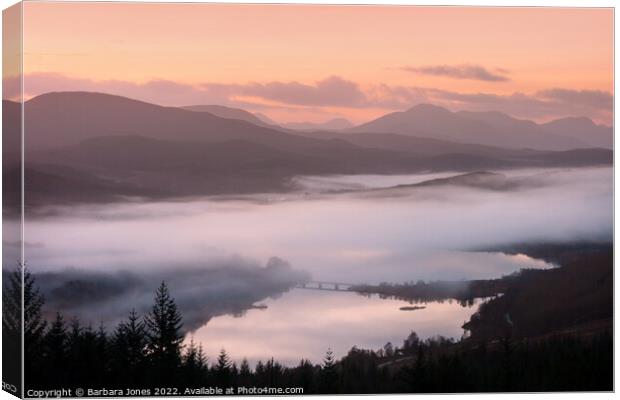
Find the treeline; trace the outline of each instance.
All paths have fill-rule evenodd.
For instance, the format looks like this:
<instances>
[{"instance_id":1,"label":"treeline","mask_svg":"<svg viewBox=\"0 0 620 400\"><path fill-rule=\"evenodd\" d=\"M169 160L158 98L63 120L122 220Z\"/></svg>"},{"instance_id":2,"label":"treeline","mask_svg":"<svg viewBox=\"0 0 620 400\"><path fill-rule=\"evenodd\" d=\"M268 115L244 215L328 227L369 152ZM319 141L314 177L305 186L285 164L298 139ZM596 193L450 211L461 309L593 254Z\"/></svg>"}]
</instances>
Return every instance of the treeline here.
<instances>
[{"instance_id":1,"label":"treeline","mask_svg":"<svg viewBox=\"0 0 620 400\"><path fill-rule=\"evenodd\" d=\"M456 301L463 306L471 306L476 298L489 298L463 327L470 333L473 340L491 340L503 337L509 320L512 337L519 339L570 329L582 329L588 325L611 325L613 316L613 249L611 244L601 244L577 245L569 243L561 245L524 245L511 247L511 252L539 256L551 262L559 263L562 267L546 269L524 269L497 279L462 281L409 282L401 284L382 283L378 285L357 285L349 289L367 296L376 294L383 298L394 298L413 303Z\"/></svg>"},{"instance_id":2,"label":"treeline","mask_svg":"<svg viewBox=\"0 0 620 400\"><path fill-rule=\"evenodd\" d=\"M499 340L474 344L438 337L421 341L414 332L399 346L389 344L377 351L354 348L338 361L329 349L319 365L304 359L295 367L287 367L272 359L259 362L252 368L245 360L239 364L232 362L224 349L215 360L208 360L201 346L194 343L183 344L182 317L164 282L157 288L153 306L148 314L140 316L133 310L112 332L101 326L94 328L75 319L67 320L60 314L47 323L42 316L44 300L39 293L32 275L26 272L24 277L25 319L25 383L27 389L90 388L122 389L167 387L186 388L215 387L302 387L305 393L371 393L570 390L612 390L612 338L608 333L585 340L574 338L554 338L533 342L512 340L509 334ZM18 303L3 300L3 334L14 330L20 314ZM17 271L11 278L5 292L7 296L20 292L21 276Z\"/></svg>"},{"instance_id":3,"label":"treeline","mask_svg":"<svg viewBox=\"0 0 620 400\"><path fill-rule=\"evenodd\" d=\"M474 305L476 298L484 298L494 296L506 290L508 277L500 279L463 281L434 281L428 282L421 280L414 282L409 282L398 284L383 282L377 285L353 285L349 290L354 291L365 296L370 296L376 293L381 298L392 298L405 301L414 304L433 302L457 301L463 307Z\"/></svg>"}]
</instances>

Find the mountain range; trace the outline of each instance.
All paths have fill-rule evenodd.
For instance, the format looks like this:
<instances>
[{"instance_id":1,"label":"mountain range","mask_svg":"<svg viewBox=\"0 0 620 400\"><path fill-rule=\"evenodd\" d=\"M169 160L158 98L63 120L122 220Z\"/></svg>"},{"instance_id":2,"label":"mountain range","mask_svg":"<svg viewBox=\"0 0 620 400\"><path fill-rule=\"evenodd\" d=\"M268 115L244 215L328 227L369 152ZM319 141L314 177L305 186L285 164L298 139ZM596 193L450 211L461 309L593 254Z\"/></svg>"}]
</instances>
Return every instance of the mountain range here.
<instances>
[{"instance_id":1,"label":"mountain range","mask_svg":"<svg viewBox=\"0 0 620 400\"><path fill-rule=\"evenodd\" d=\"M252 123L256 125L277 128L284 128L292 130L341 130L353 128L354 124L343 118L335 118L321 123L307 122L299 122L277 123L263 114L259 113L251 113L242 109L218 105L195 105L191 106L185 106L180 108L192 111L199 112L207 112L222 118L235 119L241 120Z\"/></svg>"},{"instance_id":2,"label":"mountain range","mask_svg":"<svg viewBox=\"0 0 620 400\"><path fill-rule=\"evenodd\" d=\"M255 114L241 109L215 105L205 105L182 107L187 110L208 112L218 117L243 120L260 126L305 131L320 137L319 131L331 131L335 133L386 133L433 139L440 139L464 143L472 143L509 148L526 148L552 150L563 150L592 147L613 148L613 129L608 126L596 124L587 117L567 117L540 124L533 121L514 118L506 114L494 111L484 112L476 112L466 111L452 112L444 108L428 104L420 104L406 111L391 113L369 122L356 126L344 118L335 118L321 123L299 122L278 123L259 113Z\"/></svg>"},{"instance_id":3,"label":"mountain range","mask_svg":"<svg viewBox=\"0 0 620 400\"><path fill-rule=\"evenodd\" d=\"M598 140L605 141L606 128L577 119L573 129L570 120L551 123L546 129L530 121L517 120L500 113L454 113L434 106L422 105L403 113L395 113L344 131L299 131L269 124L247 111L218 106L165 107L107 94L80 92L60 92L41 95L25 102L26 182L26 204L108 201L112 197L173 197L291 190L291 179L297 175L411 173L425 171L470 171L526 167L572 167L612 164L613 154L610 149L593 148L580 139L578 126L596 131ZM19 104L3 100L3 123L5 130L14 136L19 133ZM519 135L521 125L526 146L509 135ZM493 139L490 126L505 127ZM11 178L16 169L4 167L5 178ZM446 132L431 138L429 132ZM532 137L537 134L544 136L538 142ZM5 136L3 142L11 144L11 139ZM501 143L505 146L492 145L484 142ZM552 130L568 133L561 136Z\"/></svg>"},{"instance_id":4,"label":"mountain range","mask_svg":"<svg viewBox=\"0 0 620 400\"><path fill-rule=\"evenodd\" d=\"M321 123L303 122L293 122L281 124L279 125L285 128L301 130L343 130L353 128L354 126L351 122L346 119L342 118L335 118Z\"/></svg>"},{"instance_id":5,"label":"mountain range","mask_svg":"<svg viewBox=\"0 0 620 400\"><path fill-rule=\"evenodd\" d=\"M566 118L539 125L533 121L516 119L500 112L472 112L468 111L452 112L444 108L428 104L420 104L406 111L390 113L374 120L355 127L348 131L356 133L393 133L409 136L424 137L468 143L474 143L507 148L525 148L551 150L565 150L577 148L596 147L612 148L613 142L613 128L597 125L587 118Z\"/></svg>"}]
</instances>

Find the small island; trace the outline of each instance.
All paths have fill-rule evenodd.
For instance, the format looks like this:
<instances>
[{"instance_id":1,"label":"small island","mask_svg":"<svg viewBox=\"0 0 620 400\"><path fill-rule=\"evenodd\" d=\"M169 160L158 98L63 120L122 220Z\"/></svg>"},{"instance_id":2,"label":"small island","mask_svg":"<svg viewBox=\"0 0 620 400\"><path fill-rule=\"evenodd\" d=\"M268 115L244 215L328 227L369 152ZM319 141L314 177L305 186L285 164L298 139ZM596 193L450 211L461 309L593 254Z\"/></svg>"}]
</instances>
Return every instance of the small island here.
<instances>
[{"instance_id":1,"label":"small island","mask_svg":"<svg viewBox=\"0 0 620 400\"><path fill-rule=\"evenodd\" d=\"M424 309L427 307L425 306L402 306L404 307L400 307L399 310L404 311L412 311Z\"/></svg>"}]
</instances>

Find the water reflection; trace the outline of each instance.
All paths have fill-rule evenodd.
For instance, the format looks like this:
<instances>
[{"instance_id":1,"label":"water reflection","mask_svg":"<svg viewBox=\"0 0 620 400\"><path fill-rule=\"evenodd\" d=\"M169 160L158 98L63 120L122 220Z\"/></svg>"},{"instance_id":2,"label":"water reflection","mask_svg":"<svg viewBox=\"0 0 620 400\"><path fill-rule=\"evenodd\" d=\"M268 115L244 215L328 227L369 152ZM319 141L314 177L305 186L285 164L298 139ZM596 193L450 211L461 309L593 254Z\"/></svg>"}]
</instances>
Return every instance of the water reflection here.
<instances>
[{"instance_id":1,"label":"water reflection","mask_svg":"<svg viewBox=\"0 0 620 400\"><path fill-rule=\"evenodd\" d=\"M400 307L407 306L407 302L390 299L380 299L376 296L368 297L346 292L336 292L296 289L277 299L271 299L263 302L269 308L250 310L242 317L224 316L215 318L193 334L194 341L202 342L210 359L214 360L221 348L225 348L234 360L239 361L245 356L252 363L272 357L287 365L296 365L303 357L319 363L329 346L338 357L345 355L352 346L369 349L379 349L389 341L400 346L405 337L414 329L422 338L440 335L459 339L463 333L462 325L476 310L480 301L475 301L472 307L462 307L457 302L427 303L426 308L413 311L401 311Z\"/></svg>"}]
</instances>

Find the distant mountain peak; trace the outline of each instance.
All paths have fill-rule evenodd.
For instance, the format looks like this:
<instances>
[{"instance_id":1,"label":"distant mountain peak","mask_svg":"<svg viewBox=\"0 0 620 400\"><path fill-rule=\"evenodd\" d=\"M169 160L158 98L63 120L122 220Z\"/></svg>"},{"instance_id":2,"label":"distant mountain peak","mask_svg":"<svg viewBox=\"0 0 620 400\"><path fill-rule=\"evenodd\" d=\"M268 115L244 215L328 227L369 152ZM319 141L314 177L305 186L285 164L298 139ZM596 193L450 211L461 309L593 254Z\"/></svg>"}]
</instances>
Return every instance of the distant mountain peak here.
<instances>
[{"instance_id":1,"label":"distant mountain peak","mask_svg":"<svg viewBox=\"0 0 620 400\"><path fill-rule=\"evenodd\" d=\"M576 138L585 141L590 145L596 147L613 148L613 128L605 125L598 125L589 118L581 116L575 117L567 117L554 120L541 125L542 128L549 132L559 135Z\"/></svg>"},{"instance_id":2,"label":"distant mountain peak","mask_svg":"<svg viewBox=\"0 0 620 400\"><path fill-rule=\"evenodd\" d=\"M236 119L252 123L261 126L271 125L266 123L257 116L245 110L221 105L193 105L181 107L183 109L195 112L206 112L222 118L231 119Z\"/></svg>"},{"instance_id":3,"label":"distant mountain peak","mask_svg":"<svg viewBox=\"0 0 620 400\"><path fill-rule=\"evenodd\" d=\"M448 113L452 113L451 111L443 107L439 106L429 103L421 103L412 107L405 111L406 113L415 112L435 112Z\"/></svg>"},{"instance_id":4,"label":"distant mountain peak","mask_svg":"<svg viewBox=\"0 0 620 400\"><path fill-rule=\"evenodd\" d=\"M348 129L354 126L351 122L344 118L340 117L337 117L326 121L318 123L312 122L293 122L282 124L282 126L290 129L307 130L341 130Z\"/></svg>"},{"instance_id":5,"label":"distant mountain peak","mask_svg":"<svg viewBox=\"0 0 620 400\"><path fill-rule=\"evenodd\" d=\"M555 119L546 124L574 124L581 127L591 127L598 126L590 118L583 116L571 116Z\"/></svg>"},{"instance_id":6,"label":"distant mountain peak","mask_svg":"<svg viewBox=\"0 0 620 400\"><path fill-rule=\"evenodd\" d=\"M271 125L278 125L278 123L263 113L257 112L252 113L259 119L265 123Z\"/></svg>"},{"instance_id":7,"label":"distant mountain peak","mask_svg":"<svg viewBox=\"0 0 620 400\"><path fill-rule=\"evenodd\" d=\"M588 147L593 143L584 138L573 135L564 135L557 129L553 131L545 129L533 121L518 119L497 111L481 112L467 111L453 112L445 108L433 104L421 103L403 112L394 112L353 128L350 132L365 133L390 133L475 144L516 149L563 150Z\"/></svg>"}]
</instances>

